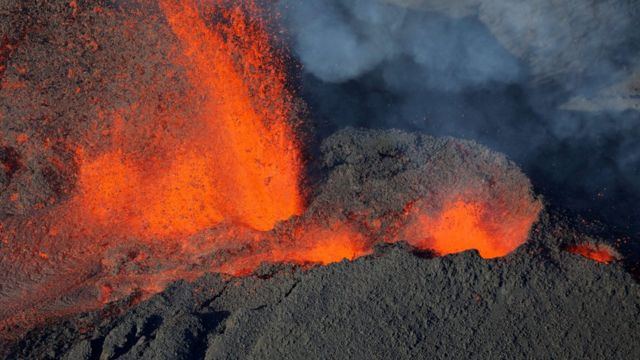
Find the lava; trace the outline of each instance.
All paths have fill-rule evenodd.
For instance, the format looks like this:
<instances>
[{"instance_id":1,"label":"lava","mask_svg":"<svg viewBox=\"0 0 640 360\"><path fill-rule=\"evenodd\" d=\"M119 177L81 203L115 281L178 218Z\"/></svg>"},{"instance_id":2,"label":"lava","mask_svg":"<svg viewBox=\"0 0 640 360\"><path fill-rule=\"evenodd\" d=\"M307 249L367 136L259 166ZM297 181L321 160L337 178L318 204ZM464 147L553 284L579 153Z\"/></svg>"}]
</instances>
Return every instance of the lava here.
<instances>
[{"instance_id":1,"label":"lava","mask_svg":"<svg viewBox=\"0 0 640 360\"><path fill-rule=\"evenodd\" d=\"M601 244L584 243L580 244L569 246L566 250L571 253L579 255L597 262L605 264L609 264L615 261L619 260L619 256L614 249L607 245Z\"/></svg>"},{"instance_id":2,"label":"lava","mask_svg":"<svg viewBox=\"0 0 640 360\"><path fill-rule=\"evenodd\" d=\"M426 214L417 207L414 211L413 217L402 232L400 238L406 239L413 246L422 250L430 250L442 255L451 254L474 249L484 258L493 258L505 256L526 241L531 225L537 217L540 209L537 203L523 203L519 213L512 210L508 213L494 214L495 206L483 203L456 199L445 203L440 213L434 216Z\"/></svg>"},{"instance_id":3,"label":"lava","mask_svg":"<svg viewBox=\"0 0 640 360\"><path fill-rule=\"evenodd\" d=\"M299 147L290 123L293 116L291 96L285 88L282 64L273 56L265 30L258 20L248 24L247 12L254 8L252 4L228 7L224 1L219 3L217 14L229 20L228 25L221 25L213 29L207 26L198 11L195 2L161 0L160 4L173 31L182 46L183 55L174 60L187 68L191 91L187 96L205 99L188 125L178 129L191 131L177 141L172 134L161 134L157 142L170 145L150 154L134 145L138 135L124 129L124 139L119 128L129 126L121 119L116 123L115 148L92 159L82 160L80 172L81 195L79 202L103 224L124 220L125 229L144 237L185 236L215 225L225 219L263 231L270 230L277 222L302 213L302 198L299 185L301 169Z\"/></svg>"},{"instance_id":4,"label":"lava","mask_svg":"<svg viewBox=\"0 0 640 360\"><path fill-rule=\"evenodd\" d=\"M251 274L263 263L291 263L303 266L316 264L325 265L345 260L351 260L373 253L373 242L358 230L358 224L348 224L340 222L334 219L331 224L320 224L315 218L301 223L294 221L281 224L281 228L268 233L251 233L251 230L238 228L233 229L233 233L236 237L233 241L235 246L242 243L251 244L249 251L233 256L225 261L213 266L215 271L240 276L245 276ZM226 248L230 244L225 244L219 240L213 240L217 248ZM220 239L220 235L216 234L213 239ZM230 232L222 230L223 235ZM248 239L243 241L238 239Z\"/></svg>"}]
</instances>

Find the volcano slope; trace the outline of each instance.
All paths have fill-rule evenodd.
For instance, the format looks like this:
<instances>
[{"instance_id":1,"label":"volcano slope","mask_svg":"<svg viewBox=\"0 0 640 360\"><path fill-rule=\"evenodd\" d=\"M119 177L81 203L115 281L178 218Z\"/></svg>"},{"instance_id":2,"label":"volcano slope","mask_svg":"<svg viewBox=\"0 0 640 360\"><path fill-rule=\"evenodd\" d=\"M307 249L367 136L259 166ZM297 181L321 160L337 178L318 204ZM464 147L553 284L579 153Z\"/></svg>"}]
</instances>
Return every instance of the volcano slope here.
<instances>
[{"instance_id":1,"label":"volcano slope","mask_svg":"<svg viewBox=\"0 0 640 360\"><path fill-rule=\"evenodd\" d=\"M525 244L503 257L484 259L475 250L444 256L414 249L405 242L376 244L372 255L319 267L265 263L247 277L234 277L218 273L210 273L192 282L178 281L147 300L136 304L133 297L108 304L104 309L51 321L26 335L11 347L7 358L126 359L206 359L435 358L639 358L640 352L640 287L618 262L607 265L564 251L569 245L607 241L598 236L598 227L543 209ZM396 131L363 131L346 129L330 137L322 144L327 176L322 180L305 216L314 216L327 205L346 206L357 198L376 211L394 210L394 194L406 194L413 183L452 181L446 171L424 173L418 164L433 164L427 169L452 169L471 178L477 163L492 162L503 170L497 178L504 183L524 178L514 164L476 144L453 139L439 139Z\"/></svg>"}]
</instances>

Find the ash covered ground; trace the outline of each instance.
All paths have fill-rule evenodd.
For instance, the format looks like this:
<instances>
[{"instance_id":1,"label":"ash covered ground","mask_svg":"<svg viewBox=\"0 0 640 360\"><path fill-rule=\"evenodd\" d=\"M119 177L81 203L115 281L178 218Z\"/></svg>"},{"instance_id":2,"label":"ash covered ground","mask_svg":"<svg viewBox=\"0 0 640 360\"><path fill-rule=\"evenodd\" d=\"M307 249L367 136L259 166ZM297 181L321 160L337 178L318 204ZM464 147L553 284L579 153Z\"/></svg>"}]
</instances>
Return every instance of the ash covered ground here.
<instances>
[{"instance_id":1,"label":"ash covered ground","mask_svg":"<svg viewBox=\"0 0 640 360\"><path fill-rule=\"evenodd\" d=\"M506 257L483 260L475 250L443 257L415 250L405 243L377 245L373 254L359 259L310 269L286 264L265 264L250 276L239 278L218 274L208 274L191 283L179 281L147 301L132 306L129 299L107 305L105 309L52 322L31 332L11 348L10 358L127 359L336 358L636 358L640 353L640 287L618 262L606 265L563 250L574 243L602 242L598 227L575 221L552 211L544 211L531 231L528 242ZM476 145L470 148L475 156L455 154L456 145L445 151L437 151L448 144L460 144L456 139L436 139L393 131L360 131L349 129L336 134L324 143L327 178L319 188L318 199L333 199L337 204L363 188L373 195L378 191L402 194L416 177L430 174L411 174L413 168L444 152L449 160L466 159L505 161L503 157ZM379 196L369 196L366 200L370 208L387 209L394 204ZM345 187L336 179L353 179L351 188ZM389 156L407 160L401 168Z\"/></svg>"}]
</instances>

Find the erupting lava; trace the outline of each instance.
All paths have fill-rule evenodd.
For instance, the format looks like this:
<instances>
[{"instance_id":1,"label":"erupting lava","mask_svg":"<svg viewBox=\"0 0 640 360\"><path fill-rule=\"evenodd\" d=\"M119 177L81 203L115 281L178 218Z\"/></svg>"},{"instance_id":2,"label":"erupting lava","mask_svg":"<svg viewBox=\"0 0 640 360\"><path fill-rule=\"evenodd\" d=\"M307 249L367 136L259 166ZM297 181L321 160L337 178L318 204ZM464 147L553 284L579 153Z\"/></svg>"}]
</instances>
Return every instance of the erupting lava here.
<instances>
[{"instance_id":1,"label":"erupting lava","mask_svg":"<svg viewBox=\"0 0 640 360\"><path fill-rule=\"evenodd\" d=\"M30 325L43 319L99 308L105 303L124 298L141 289L146 295L162 290L167 283L179 279L193 279L210 270L246 276L264 262L283 262L325 264L372 254L375 243L406 240L415 247L448 254L476 248L485 259L506 255L524 242L540 210L540 203L529 191L529 184L500 188L483 179L456 187L435 188L447 194L443 197L414 193L414 198L397 197L408 210L382 212L370 219L355 219L346 211L305 211L301 185L303 166L296 131L296 100L287 88L284 60L274 49L261 10L251 1L214 0L204 9L193 0L159 0L160 8L174 38L166 52L172 66L165 77L185 80L185 88L165 90L167 100L156 106L141 88L134 103L95 110L99 122L85 137L98 140L72 145L78 166L76 187L64 201L23 217L13 217L0 224L2 287L0 291L0 326L5 330L20 324ZM500 179L503 163L490 177ZM462 149L447 155L468 154L470 149ZM80 16L80 7L73 14Z\"/></svg>"},{"instance_id":2,"label":"erupting lava","mask_svg":"<svg viewBox=\"0 0 640 360\"><path fill-rule=\"evenodd\" d=\"M441 213L434 218L419 212L415 214L415 218L407 225L400 237L419 249L432 250L441 255L451 254L473 249L477 250L482 258L492 258L505 256L520 246L527 237L533 220L532 215L539 211L536 203L522 203L524 212L518 213L512 211L508 213L492 213L495 209L484 204L476 202L467 202L459 199L445 203Z\"/></svg>"},{"instance_id":3,"label":"erupting lava","mask_svg":"<svg viewBox=\"0 0 640 360\"><path fill-rule=\"evenodd\" d=\"M586 243L570 246L566 250L572 253L577 254L592 260L605 264L609 264L615 261L619 260L620 256L616 252L614 249L609 246L604 244L599 244Z\"/></svg>"},{"instance_id":4,"label":"erupting lava","mask_svg":"<svg viewBox=\"0 0 640 360\"><path fill-rule=\"evenodd\" d=\"M219 24L213 30L207 26L192 1L161 0L160 4L174 33L182 45L183 56L175 60L187 69L191 92L189 96L203 99L194 118L181 120L180 130L189 132L181 139L174 139L173 134L161 133L156 137L161 149L153 153L145 153L146 149L135 147L138 134L127 132L130 136L124 138L116 132L115 148L103 155L82 162L80 171L81 201L99 221L113 226L113 222L123 222L125 232L133 230L140 236L190 235L225 220L263 231L271 230L275 223L301 213L302 203L299 186L301 164L298 145L290 125L293 114L291 96L285 88L282 66L269 47L269 39L260 21L248 22L246 17L257 11L253 6L232 6L226 1L219 2L217 15L228 20L228 24ZM129 125L120 120L116 129ZM133 127L139 123L133 118Z\"/></svg>"}]
</instances>

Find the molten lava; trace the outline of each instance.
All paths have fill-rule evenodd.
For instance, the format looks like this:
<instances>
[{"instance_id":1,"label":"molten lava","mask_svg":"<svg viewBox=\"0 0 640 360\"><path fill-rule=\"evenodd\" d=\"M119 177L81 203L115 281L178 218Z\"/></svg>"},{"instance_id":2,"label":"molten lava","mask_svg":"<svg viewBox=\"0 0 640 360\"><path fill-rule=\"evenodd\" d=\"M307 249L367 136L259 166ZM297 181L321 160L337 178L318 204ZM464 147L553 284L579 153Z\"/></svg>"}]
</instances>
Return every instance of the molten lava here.
<instances>
[{"instance_id":1,"label":"molten lava","mask_svg":"<svg viewBox=\"0 0 640 360\"><path fill-rule=\"evenodd\" d=\"M184 236L192 234L226 220L264 231L271 229L275 223L302 212L302 199L299 187L301 168L300 156L294 132L290 125L293 116L291 96L285 88L282 66L269 47L269 39L260 21L247 22L248 13L258 10L252 5L226 7L230 4L220 0L217 15L229 20L227 24L210 29L200 16L194 1L179 1L161 0L160 4L172 29L182 46L183 53L175 61L187 68L191 91L187 96L204 99L194 117L180 121L172 133L160 133L155 141L160 144L158 151L149 154L145 148L136 146L139 134L120 128L139 124L135 118L130 125L119 118L114 127L114 148L94 158L82 158L79 181L81 189L80 202L98 222L110 226L122 224L125 231L134 231L142 237ZM186 136L175 140L174 135L177 131L186 132Z\"/></svg>"},{"instance_id":2,"label":"molten lava","mask_svg":"<svg viewBox=\"0 0 640 360\"><path fill-rule=\"evenodd\" d=\"M486 258L504 257L526 241L531 225L537 217L540 209L538 203L522 203L521 213L493 214L496 207L477 202L470 202L457 199L445 203L441 212L434 216L423 213L418 207L414 211L413 216L400 236L417 248L425 250L431 250L441 255L451 254L473 249L478 250L481 257Z\"/></svg>"},{"instance_id":3,"label":"molten lava","mask_svg":"<svg viewBox=\"0 0 640 360\"><path fill-rule=\"evenodd\" d=\"M614 249L607 245L601 244L584 243L584 244L569 246L566 250L574 254L576 254L603 264L609 264L615 261L619 260L619 256Z\"/></svg>"}]
</instances>

